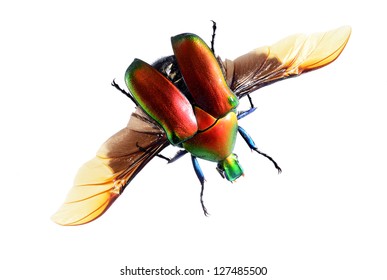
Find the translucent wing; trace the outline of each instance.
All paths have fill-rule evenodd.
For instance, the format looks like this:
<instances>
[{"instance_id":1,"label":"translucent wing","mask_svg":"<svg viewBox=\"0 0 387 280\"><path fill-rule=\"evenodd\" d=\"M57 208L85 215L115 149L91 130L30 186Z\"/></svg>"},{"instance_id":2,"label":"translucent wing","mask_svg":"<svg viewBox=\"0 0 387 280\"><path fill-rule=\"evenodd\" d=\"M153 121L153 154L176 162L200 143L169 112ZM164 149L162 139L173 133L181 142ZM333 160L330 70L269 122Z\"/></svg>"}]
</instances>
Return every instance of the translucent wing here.
<instances>
[{"instance_id":1,"label":"translucent wing","mask_svg":"<svg viewBox=\"0 0 387 280\"><path fill-rule=\"evenodd\" d=\"M123 129L110 138L102 145L95 158L84 164L79 170L75 178L74 184L61 208L53 215L52 219L57 223L63 225L78 225L90 222L102 215L124 190L127 185L148 162L163 149L170 144L169 143L163 130L140 109L138 108L132 115L126 128Z\"/></svg>"},{"instance_id":2,"label":"translucent wing","mask_svg":"<svg viewBox=\"0 0 387 280\"><path fill-rule=\"evenodd\" d=\"M273 45L259 48L237 58L233 61L226 59L224 65L227 83L234 92L239 98L271 83L287 78L299 75L302 73L317 69L326 65L334 61L340 54L346 45L351 33L351 27L345 26L325 33L316 33L308 36L300 34L287 37Z\"/></svg>"}]
</instances>

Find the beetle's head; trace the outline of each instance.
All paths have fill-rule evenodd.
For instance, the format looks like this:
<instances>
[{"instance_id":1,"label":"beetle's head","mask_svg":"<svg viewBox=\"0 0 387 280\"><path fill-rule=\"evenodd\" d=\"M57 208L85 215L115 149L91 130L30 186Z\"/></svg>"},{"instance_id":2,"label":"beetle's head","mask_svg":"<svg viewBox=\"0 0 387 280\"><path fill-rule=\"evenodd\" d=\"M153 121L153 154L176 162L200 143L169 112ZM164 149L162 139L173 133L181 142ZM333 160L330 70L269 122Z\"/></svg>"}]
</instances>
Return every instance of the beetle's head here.
<instances>
[{"instance_id":1,"label":"beetle's head","mask_svg":"<svg viewBox=\"0 0 387 280\"><path fill-rule=\"evenodd\" d=\"M243 174L243 170L239 163L238 158L236 154L230 154L228 157L218 162L217 169L221 176L232 182L239 178Z\"/></svg>"}]
</instances>

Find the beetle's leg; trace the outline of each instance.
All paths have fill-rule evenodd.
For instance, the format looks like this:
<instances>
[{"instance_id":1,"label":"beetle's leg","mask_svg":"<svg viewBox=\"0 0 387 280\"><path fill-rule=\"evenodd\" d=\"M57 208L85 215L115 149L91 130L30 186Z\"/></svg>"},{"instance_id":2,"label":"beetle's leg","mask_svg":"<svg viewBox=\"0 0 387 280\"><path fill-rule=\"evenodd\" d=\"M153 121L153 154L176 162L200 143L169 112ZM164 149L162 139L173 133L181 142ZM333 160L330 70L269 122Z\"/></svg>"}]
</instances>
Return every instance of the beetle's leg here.
<instances>
[{"instance_id":1,"label":"beetle's leg","mask_svg":"<svg viewBox=\"0 0 387 280\"><path fill-rule=\"evenodd\" d=\"M111 84L114 87L121 92L126 96L129 97L132 102L137 106L138 106L138 103L137 102L131 94L120 87L115 81L114 79Z\"/></svg>"},{"instance_id":2,"label":"beetle's leg","mask_svg":"<svg viewBox=\"0 0 387 280\"><path fill-rule=\"evenodd\" d=\"M212 20L211 20L213 23L212 29L213 29L211 44L211 49L214 55L215 55L214 44L215 37L216 33L215 34L216 30L217 26L216 27L216 22Z\"/></svg>"},{"instance_id":3,"label":"beetle's leg","mask_svg":"<svg viewBox=\"0 0 387 280\"><path fill-rule=\"evenodd\" d=\"M247 95L248 99L250 103L251 108L249 110L243 111L238 112L237 119L238 117L238 120L252 113L256 110L256 106L255 108L254 105L252 101L252 99L248 93Z\"/></svg>"},{"instance_id":4,"label":"beetle's leg","mask_svg":"<svg viewBox=\"0 0 387 280\"><path fill-rule=\"evenodd\" d=\"M171 159L161 154L156 154L156 156L165 160L166 160L169 164Z\"/></svg>"},{"instance_id":5,"label":"beetle's leg","mask_svg":"<svg viewBox=\"0 0 387 280\"><path fill-rule=\"evenodd\" d=\"M278 173L281 173L282 171L278 164L274 161L275 160L266 154L258 150L253 140L242 127L238 126L238 130L242 137L246 142L248 146L259 154L265 157L270 160L278 171Z\"/></svg>"},{"instance_id":6,"label":"beetle's leg","mask_svg":"<svg viewBox=\"0 0 387 280\"><path fill-rule=\"evenodd\" d=\"M251 108L255 108L254 107L252 100L252 97L251 99L250 94L247 94L247 96L249 100L251 107Z\"/></svg>"},{"instance_id":7,"label":"beetle's leg","mask_svg":"<svg viewBox=\"0 0 387 280\"><path fill-rule=\"evenodd\" d=\"M242 111L238 112L237 118L238 120L241 119L246 116L252 113L258 108L255 107L254 107L250 108L250 109L246 111Z\"/></svg>"},{"instance_id":8,"label":"beetle's leg","mask_svg":"<svg viewBox=\"0 0 387 280\"><path fill-rule=\"evenodd\" d=\"M194 169L197 176L201 184L200 203L201 201L202 208L205 216L208 216L208 213L206 208L204 205L203 200L204 184L205 180L204 175L201 169L197 159L196 157L192 155L191 157Z\"/></svg>"},{"instance_id":9,"label":"beetle's leg","mask_svg":"<svg viewBox=\"0 0 387 280\"><path fill-rule=\"evenodd\" d=\"M170 163L171 159L161 154L157 154L154 156L156 156L165 160L169 163ZM148 153L148 150L142 147L138 144L138 143L137 141L136 145L139 150L140 151L146 153Z\"/></svg>"},{"instance_id":10,"label":"beetle's leg","mask_svg":"<svg viewBox=\"0 0 387 280\"><path fill-rule=\"evenodd\" d=\"M168 160L168 163L172 163L176 161L189 152L185 150L180 150L174 155L176 156L174 156Z\"/></svg>"}]
</instances>

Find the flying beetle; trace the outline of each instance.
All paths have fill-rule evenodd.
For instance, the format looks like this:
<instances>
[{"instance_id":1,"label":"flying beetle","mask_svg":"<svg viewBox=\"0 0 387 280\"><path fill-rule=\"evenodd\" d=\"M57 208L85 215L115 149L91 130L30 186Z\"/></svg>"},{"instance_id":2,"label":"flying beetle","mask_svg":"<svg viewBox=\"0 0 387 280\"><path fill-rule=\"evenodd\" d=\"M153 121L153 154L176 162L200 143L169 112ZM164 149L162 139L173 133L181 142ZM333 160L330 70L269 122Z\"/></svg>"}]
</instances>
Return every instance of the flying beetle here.
<instances>
[{"instance_id":1,"label":"flying beetle","mask_svg":"<svg viewBox=\"0 0 387 280\"><path fill-rule=\"evenodd\" d=\"M232 60L223 60L215 56L214 43L216 24L214 23L211 44L211 48L197 35L189 33L180 34L171 38L173 55L161 58L151 65L139 59L135 59L126 70L125 81L129 91L123 90L115 81L111 84L131 99L136 107L130 118L128 125L108 139L101 147L94 158L83 165L76 176L73 187L70 191L64 203L51 219L57 223L63 225L81 225L92 221L102 215L122 193L135 176L156 156L172 162L189 153L191 157L194 170L201 184L200 200L205 215L207 211L203 203L204 176L197 158L217 163L217 169L222 177L232 182L239 178L243 173L242 167L233 151L238 132L250 148L270 160L280 173L280 167L272 158L259 150L247 132L238 125L238 120L252 113L255 109L250 94L266 85L322 67L332 62L340 55L349 39L352 29L346 26L323 33L315 33L308 36L300 34L288 37L271 46L261 47ZM168 144L181 148L173 158L167 158L160 153ZM251 107L244 111L237 111L239 100L245 96L249 99Z\"/></svg>"}]
</instances>

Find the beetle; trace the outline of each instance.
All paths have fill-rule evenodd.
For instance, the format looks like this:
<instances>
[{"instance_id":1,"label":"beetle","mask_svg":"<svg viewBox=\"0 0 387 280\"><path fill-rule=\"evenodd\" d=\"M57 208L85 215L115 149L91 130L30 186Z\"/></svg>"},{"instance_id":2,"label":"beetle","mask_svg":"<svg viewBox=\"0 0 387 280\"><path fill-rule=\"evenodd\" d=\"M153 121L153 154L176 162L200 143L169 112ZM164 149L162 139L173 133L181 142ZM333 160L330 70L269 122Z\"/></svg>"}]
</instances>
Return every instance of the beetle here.
<instances>
[{"instance_id":1,"label":"beetle","mask_svg":"<svg viewBox=\"0 0 387 280\"><path fill-rule=\"evenodd\" d=\"M124 90L113 80L112 85L131 99L136 106L127 126L107 140L101 147L94 158L82 166L75 178L74 184L64 203L51 219L57 223L63 225L78 225L90 222L102 215L122 193L127 186L149 161L157 156L165 159L170 163L189 153L191 157L194 170L201 184L200 200L205 215L208 214L203 202L204 176L197 158L218 163L216 168L222 177L232 182L239 178L243 173L242 167L233 151L238 132L251 149L269 159L280 174L281 170L273 158L259 150L247 132L238 125L238 120L252 113L256 109L249 94L272 83L320 68L334 61L341 53L349 40L351 28L346 26L323 33L315 33L308 36L300 34L288 37L271 46L261 47L232 60L223 60L215 56L214 44L216 26L214 22L211 48L197 35L190 33L183 33L171 38L173 55L161 58L151 65L137 58L128 67L125 74L125 82L129 91ZM169 145L181 148L173 158L164 157L160 152ZM243 111L237 111L239 100L245 96L249 99L250 109Z\"/></svg>"}]
</instances>

